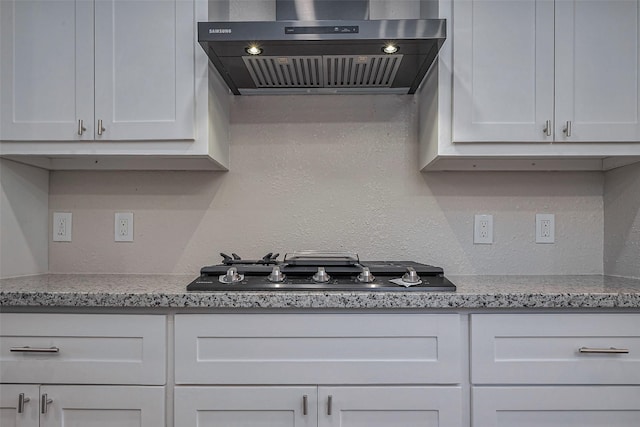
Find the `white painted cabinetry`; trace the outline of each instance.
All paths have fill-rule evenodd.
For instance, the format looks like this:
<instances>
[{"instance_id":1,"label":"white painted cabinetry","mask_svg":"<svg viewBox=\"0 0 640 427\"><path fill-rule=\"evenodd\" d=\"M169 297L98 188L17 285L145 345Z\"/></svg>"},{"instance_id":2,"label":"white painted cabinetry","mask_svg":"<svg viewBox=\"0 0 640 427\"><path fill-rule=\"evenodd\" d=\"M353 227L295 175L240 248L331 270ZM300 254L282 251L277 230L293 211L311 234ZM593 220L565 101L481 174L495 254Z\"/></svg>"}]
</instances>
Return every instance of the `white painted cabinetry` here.
<instances>
[{"instance_id":1,"label":"white painted cabinetry","mask_svg":"<svg viewBox=\"0 0 640 427\"><path fill-rule=\"evenodd\" d=\"M51 169L82 168L127 169L171 169L171 158L175 168L214 169L227 167L225 148L228 143L226 91L207 85L209 79L207 62L196 41L196 21L206 15L206 2L173 0L131 1L102 0L94 1L74 0L50 1L8 0L0 3L0 14L2 33L0 76L3 90L0 99L0 155ZM209 113L222 115L224 120L208 119Z\"/></svg>"},{"instance_id":2,"label":"white painted cabinetry","mask_svg":"<svg viewBox=\"0 0 640 427\"><path fill-rule=\"evenodd\" d=\"M164 409L166 374L166 318L162 316L138 315L94 315L3 313L0 318L0 425L22 427L32 426L53 427L89 425L103 427L155 427L165 425Z\"/></svg>"},{"instance_id":3,"label":"white painted cabinetry","mask_svg":"<svg viewBox=\"0 0 640 427\"><path fill-rule=\"evenodd\" d=\"M156 427L164 425L164 387L126 386L81 386L59 385L10 385L0 384L0 426L5 427L53 427L76 426L115 427Z\"/></svg>"},{"instance_id":4,"label":"white painted cabinetry","mask_svg":"<svg viewBox=\"0 0 640 427\"><path fill-rule=\"evenodd\" d=\"M440 2L440 15L448 19L448 39L440 54L439 65L431 73L422 91L421 153L420 166L423 170L461 169L498 169L517 170L562 169L575 170L606 169L640 160L640 4L639 0L525 0L521 1L464 0Z\"/></svg>"},{"instance_id":5,"label":"white painted cabinetry","mask_svg":"<svg viewBox=\"0 0 640 427\"><path fill-rule=\"evenodd\" d=\"M208 425L243 426L298 426L342 427L441 426L457 427L462 425L461 356L460 316L456 314L361 314L229 314L175 315L175 357L176 363L175 424L185 426Z\"/></svg>"},{"instance_id":6,"label":"white painted cabinetry","mask_svg":"<svg viewBox=\"0 0 640 427\"><path fill-rule=\"evenodd\" d=\"M479 427L516 426L569 426L600 425L627 427L640 426L640 316L636 314L475 314L471 316L471 371L472 393L472 425Z\"/></svg>"},{"instance_id":7,"label":"white painted cabinetry","mask_svg":"<svg viewBox=\"0 0 640 427\"><path fill-rule=\"evenodd\" d=\"M286 386L260 387L211 386L207 387L176 387L176 397L175 424L184 426L219 425L230 427L254 426L305 427L396 427L458 427L462 425L460 407L462 399L460 387L418 386L411 387L397 386L376 387L372 386L349 387L345 386L333 387L296 387Z\"/></svg>"}]
</instances>

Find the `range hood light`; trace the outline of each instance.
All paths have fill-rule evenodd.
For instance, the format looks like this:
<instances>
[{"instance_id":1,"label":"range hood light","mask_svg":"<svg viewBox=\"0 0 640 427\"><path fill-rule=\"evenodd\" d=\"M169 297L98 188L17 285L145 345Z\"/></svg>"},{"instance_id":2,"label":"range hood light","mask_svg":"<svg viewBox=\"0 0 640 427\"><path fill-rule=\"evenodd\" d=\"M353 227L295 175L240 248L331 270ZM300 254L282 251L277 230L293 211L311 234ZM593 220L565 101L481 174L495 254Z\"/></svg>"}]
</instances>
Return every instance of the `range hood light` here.
<instances>
[{"instance_id":1,"label":"range hood light","mask_svg":"<svg viewBox=\"0 0 640 427\"><path fill-rule=\"evenodd\" d=\"M255 45L249 45L245 50L248 54L253 55L259 55L263 52L262 50L259 46Z\"/></svg>"},{"instance_id":2,"label":"range hood light","mask_svg":"<svg viewBox=\"0 0 640 427\"><path fill-rule=\"evenodd\" d=\"M387 54L393 54L397 52L399 48L395 44L389 43L382 48L382 51Z\"/></svg>"}]
</instances>

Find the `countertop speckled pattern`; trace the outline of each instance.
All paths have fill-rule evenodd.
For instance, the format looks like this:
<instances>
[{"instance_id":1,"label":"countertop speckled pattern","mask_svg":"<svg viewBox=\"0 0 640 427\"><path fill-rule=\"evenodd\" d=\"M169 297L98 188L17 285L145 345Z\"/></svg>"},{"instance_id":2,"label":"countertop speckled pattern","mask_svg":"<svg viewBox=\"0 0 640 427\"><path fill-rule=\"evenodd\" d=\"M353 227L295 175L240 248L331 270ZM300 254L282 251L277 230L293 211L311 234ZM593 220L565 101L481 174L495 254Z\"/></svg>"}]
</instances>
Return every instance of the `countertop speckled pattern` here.
<instances>
[{"instance_id":1,"label":"countertop speckled pattern","mask_svg":"<svg viewBox=\"0 0 640 427\"><path fill-rule=\"evenodd\" d=\"M177 308L308 308L373 309L396 308L518 308L640 308L640 280L599 275L571 276L448 276L457 286L457 292L317 292L299 291L235 292L185 292L185 286L195 277L190 275L127 275L105 274L46 274L0 280L0 307L92 307L115 308L130 307L145 308L154 307Z\"/></svg>"}]
</instances>

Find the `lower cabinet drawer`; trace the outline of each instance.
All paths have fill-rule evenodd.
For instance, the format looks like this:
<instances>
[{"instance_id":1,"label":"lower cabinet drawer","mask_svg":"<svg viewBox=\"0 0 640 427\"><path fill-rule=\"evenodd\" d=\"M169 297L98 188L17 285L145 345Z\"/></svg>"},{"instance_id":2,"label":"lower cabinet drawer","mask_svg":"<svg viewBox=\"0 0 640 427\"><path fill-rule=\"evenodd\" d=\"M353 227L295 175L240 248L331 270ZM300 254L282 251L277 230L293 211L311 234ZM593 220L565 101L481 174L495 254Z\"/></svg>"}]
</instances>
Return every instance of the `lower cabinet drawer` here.
<instances>
[{"instance_id":1,"label":"lower cabinet drawer","mask_svg":"<svg viewBox=\"0 0 640 427\"><path fill-rule=\"evenodd\" d=\"M474 387L472 391L472 426L477 427L506 427L581 426L632 427L640 426L640 387L586 386L540 387Z\"/></svg>"},{"instance_id":2,"label":"lower cabinet drawer","mask_svg":"<svg viewBox=\"0 0 640 427\"><path fill-rule=\"evenodd\" d=\"M461 343L460 318L457 314L321 314L231 314L175 315L175 378L177 384L374 384L459 383L461 379Z\"/></svg>"},{"instance_id":3,"label":"lower cabinet drawer","mask_svg":"<svg viewBox=\"0 0 640 427\"><path fill-rule=\"evenodd\" d=\"M471 316L471 373L472 383L479 384L617 384L640 385L640 314L478 314Z\"/></svg>"},{"instance_id":4,"label":"lower cabinet drawer","mask_svg":"<svg viewBox=\"0 0 640 427\"><path fill-rule=\"evenodd\" d=\"M0 315L0 377L4 383L111 384L130 384L163 385L166 381L166 317L157 315L39 314L8 313Z\"/></svg>"}]
</instances>

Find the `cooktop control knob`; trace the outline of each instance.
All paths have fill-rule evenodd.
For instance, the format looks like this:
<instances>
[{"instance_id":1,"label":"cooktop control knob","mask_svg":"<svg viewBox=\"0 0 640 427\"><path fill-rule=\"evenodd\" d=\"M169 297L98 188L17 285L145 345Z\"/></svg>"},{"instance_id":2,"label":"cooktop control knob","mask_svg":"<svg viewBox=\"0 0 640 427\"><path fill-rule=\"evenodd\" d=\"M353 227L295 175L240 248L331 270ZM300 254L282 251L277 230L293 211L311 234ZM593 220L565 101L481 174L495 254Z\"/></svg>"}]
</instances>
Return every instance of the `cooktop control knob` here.
<instances>
[{"instance_id":1,"label":"cooktop control knob","mask_svg":"<svg viewBox=\"0 0 640 427\"><path fill-rule=\"evenodd\" d=\"M286 276L281 271L279 266L274 266L271 272L268 277L269 282L282 282L285 280Z\"/></svg>"},{"instance_id":2,"label":"cooktop control knob","mask_svg":"<svg viewBox=\"0 0 640 427\"><path fill-rule=\"evenodd\" d=\"M402 280L407 283L417 283L421 280L417 273L413 267L407 267L407 272L403 275Z\"/></svg>"},{"instance_id":3,"label":"cooktop control knob","mask_svg":"<svg viewBox=\"0 0 640 427\"><path fill-rule=\"evenodd\" d=\"M357 281L361 283L371 283L375 280L375 276L371 273L368 267L363 267L361 272L357 277Z\"/></svg>"},{"instance_id":4,"label":"cooktop control knob","mask_svg":"<svg viewBox=\"0 0 640 427\"><path fill-rule=\"evenodd\" d=\"M240 274L238 274L237 269L236 267L232 267L227 270L226 275L223 275L219 276L219 281L222 283L231 284L240 282L244 279L244 275Z\"/></svg>"},{"instance_id":5,"label":"cooktop control knob","mask_svg":"<svg viewBox=\"0 0 640 427\"><path fill-rule=\"evenodd\" d=\"M318 267L318 271L314 274L312 278L315 282L322 283L328 282L330 279L330 277L326 272L324 267Z\"/></svg>"}]
</instances>

